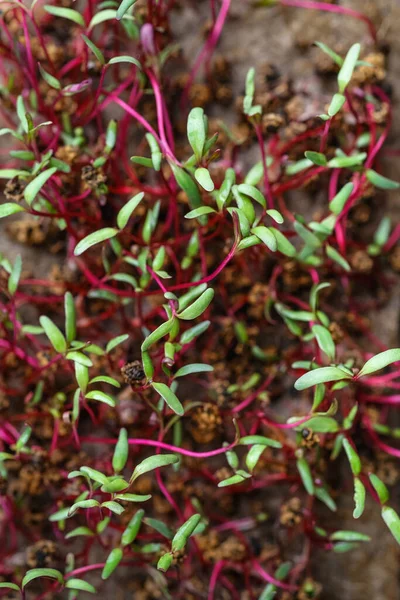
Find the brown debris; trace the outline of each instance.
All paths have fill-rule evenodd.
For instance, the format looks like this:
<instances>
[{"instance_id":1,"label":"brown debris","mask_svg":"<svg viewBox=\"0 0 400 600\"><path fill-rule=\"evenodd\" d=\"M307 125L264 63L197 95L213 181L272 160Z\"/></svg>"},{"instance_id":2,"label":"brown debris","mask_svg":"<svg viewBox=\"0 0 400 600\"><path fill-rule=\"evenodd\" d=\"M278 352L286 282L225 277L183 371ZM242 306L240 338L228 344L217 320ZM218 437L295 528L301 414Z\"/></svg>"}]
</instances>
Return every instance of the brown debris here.
<instances>
[{"instance_id":1,"label":"brown debris","mask_svg":"<svg viewBox=\"0 0 400 600\"><path fill-rule=\"evenodd\" d=\"M291 528L299 524L302 520L302 511L301 502L298 497L292 497L289 501L285 503L281 506L280 521L281 525L285 527Z\"/></svg>"},{"instance_id":2,"label":"brown debris","mask_svg":"<svg viewBox=\"0 0 400 600\"><path fill-rule=\"evenodd\" d=\"M125 364L121 369L121 373L125 382L131 385L142 386L146 383L146 378L142 363L138 360Z\"/></svg>"},{"instance_id":3,"label":"brown debris","mask_svg":"<svg viewBox=\"0 0 400 600\"><path fill-rule=\"evenodd\" d=\"M14 179L8 180L4 189L4 195L6 200L14 202L21 202L24 198L24 191L26 183L17 177L12 178Z\"/></svg>"},{"instance_id":4,"label":"brown debris","mask_svg":"<svg viewBox=\"0 0 400 600\"><path fill-rule=\"evenodd\" d=\"M222 421L218 406L210 403L205 403L204 405L196 408L192 416L191 423L191 433L196 442L206 444L212 441L215 437L219 428L220 428Z\"/></svg>"}]
</instances>

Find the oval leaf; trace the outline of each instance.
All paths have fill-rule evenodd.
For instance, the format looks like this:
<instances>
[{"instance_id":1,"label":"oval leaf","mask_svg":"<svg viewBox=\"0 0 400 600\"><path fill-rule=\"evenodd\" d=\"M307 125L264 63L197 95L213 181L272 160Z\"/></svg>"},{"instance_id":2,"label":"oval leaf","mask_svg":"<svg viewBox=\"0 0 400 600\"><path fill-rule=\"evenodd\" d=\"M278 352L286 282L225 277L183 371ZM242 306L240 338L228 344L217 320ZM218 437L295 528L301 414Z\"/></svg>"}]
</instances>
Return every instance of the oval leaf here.
<instances>
[{"instance_id":1,"label":"oval leaf","mask_svg":"<svg viewBox=\"0 0 400 600\"><path fill-rule=\"evenodd\" d=\"M390 349L386 351L380 353L368 360L364 365L359 373L358 372L357 378L370 374L382 369L395 362L400 361L400 347L395 349Z\"/></svg>"},{"instance_id":2,"label":"oval leaf","mask_svg":"<svg viewBox=\"0 0 400 600\"><path fill-rule=\"evenodd\" d=\"M211 193L214 189L214 184L212 180L208 170L207 169L203 167L198 167L200 168L197 168L194 174L196 180L202 188Z\"/></svg>"},{"instance_id":3,"label":"oval leaf","mask_svg":"<svg viewBox=\"0 0 400 600\"><path fill-rule=\"evenodd\" d=\"M211 288L209 288L203 292L203 293L194 303L187 307L187 308L177 315L179 319L187 320L191 320L196 318L202 314L208 307L212 300L214 296L214 290Z\"/></svg>"},{"instance_id":4,"label":"oval leaf","mask_svg":"<svg viewBox=\"0 0 400 600\"><path fill-rule=\"evenodd\" d=\"M62 575L59 570L48 568L36 568L28 571L25 575L22 581L22 590L33 580L38 578L45 577L56 579L62 585L64 580Z\"/></svg>"},{"instance_id":5,"label":"oval leaf","mask_svg":"<svg viewBox=\"0 0 400 600\"><path fill-rule=\"evenodd\" d=\"M136 478L145 473L153 470L160 467L165 466L179 462L179 457L174 454L166 454L164 455L157 455L151 456L145 459L140 463L136 467L131 478L132 483Z\"/></svg>"},{"instance_id":6,"label":"oval leaf","mask_svg":"<svg viewBox=\"0 0 400 600\"><path fill-rule=\"evenodd\" d=\"M80 241L75 248L74 252L75 256L79 256L91 247L97 244L112 238L116 236L119 229L106 227L90 234Z\"/></svg>"},{"instance_id":7,"label":"oval leaf","mask_svg":"<svg viewBox=\"0 0 400 600\"><path fill-rule=\"evenodd\" d=\"M46 316L41 316L39 320L41 325L55 350L60 353L64 353L67 348L67 343L64 336L58 327Z\"/></svg>"},{"instance_id":8,"label":"oval leaf","mask_svg":"<svg viewBox=\"0 0 400 600\"><path fill-rule=\"evenodd\" d=\"M30 206L43 186L54 174L57 170L57 168L53 167L42 172L29 183L26 187L24 191L24 197L26 202Z\"/></svg>"},{"instance_id":9,"label":"oval leaf","mask_svg":"<svg viewBox=\"0 0 400 600\"><path fill-rule=\"evenodd\" d=\"M303 390L318 384L333 381L337 381L345 379L351 379L351 376L340 369L336 367L322 367L308 372L303 375L295 382L294 387L298 390Z\"/></svg>"},{"instance_id":10,"label":"oval leaf","mask_svg":"<svg viewBox=\"0 0 400 600\"><path fill-rule=\"evenodd\" d=\"M162 383L152 383L152 386L157 392L165 401L170 408L177 414L181 416L184 414L184 409L181 403L172 390L166 385Z\"/></svg>"},{"instance_id":11,"label":"oval leaf","mask_svg":"<svg viewBox=\"0 0 400 600\"><path fill-rule=\"evenodd\" d=\"M198 363L194 363L192 364L186 365L178 370L174 377L175 378L181 377L189 374L203 372L210 372L214 370L212 366L207 364Z\"/></svg>"}]
</instances>

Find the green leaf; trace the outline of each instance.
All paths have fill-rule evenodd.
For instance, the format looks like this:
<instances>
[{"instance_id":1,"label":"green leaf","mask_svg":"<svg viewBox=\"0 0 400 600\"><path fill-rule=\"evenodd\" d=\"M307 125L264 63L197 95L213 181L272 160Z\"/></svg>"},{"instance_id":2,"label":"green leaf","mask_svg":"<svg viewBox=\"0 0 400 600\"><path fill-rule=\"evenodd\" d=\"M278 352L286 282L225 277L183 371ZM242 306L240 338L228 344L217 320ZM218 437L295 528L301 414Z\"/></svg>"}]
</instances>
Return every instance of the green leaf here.
<instances>
[{"instance_id":1,"label":"green leaf","mask_svg":"<svg viewBox=\"0 0 400 600\"><path fill-rule=\"evenodd\" d=\"M277 240L274 234L271 229L264 226L258 226L251 229L251 233L257 236L272 252L276 251L278 247Z\"/></svg>"},{"instance_id":2,"label":"green leaf","mask_svg":"<svg viewBox=\"0 0 400 600\"><path fill-rule=\"evenodd\" d=\"M338 84L340 93L343 93L350 82L353 74L353 72L359 57L361 46L357 43L352 45L347 54L344 60L340 70L337 77Z\"/></svg>"},{"instance_id":3,"label":"green leaf","mask_svg":"<svg viewBox=\"0 0 400 600\"><path fill-rule=\"evenodd\" d=\"M246 466L251 474L252 473L258 462L262 454L265 450L267 446L263 444L254 444L250 449L246 457Z\"/></svg>"},{"instance_id":4,"label":"green leaf","mask_svg":"<svg viewBox=\"0 0 400 600\"><path fill-rule=\"evenodd\" d=\"M234 169L228 168L225 173L224 180L220 188L217 193L216 198L218 209L221 210L228 199L231 193L231 189L235 182L236 176Z\"/></svg>"},{"instance_id":5,"label":"green leaf","mask_svg":"<svg viewBox=\"0 0 400 600\"><path fill-rule=\"evenodd\" d=\"M295 175L313 166L313 162L307 158L305 158L293 163L287 165L285 171L287 175Z\"/></svg>"},{"instance_id":6,"label":"green leaf","mask_svg":"<svg viewBox=\"0 0 400 600\"><path fill-rule=\"evenodd\" d=\"M108 376L100 375L101 376L97 376L90 380L90 384L101 382L107 383L114 386L115 387L119 388L122 386L121 385L117 380L113 378Z\"/></svg>"},{"instance_id":7,"label":"green leaf","mask_svg":"<svg viewBox=\"0 0 400 600\"><path fill-rule=\"evenodd\" d=\"M242 483L247 479L238 473L224 480L219 482L218 485L219 488L226 487L231 486L229 485L234 485Z\"/></svg>"},{"instance_id":8,"label":"green leaf","mask_svg":"<svg viewBox=\"0 0 400 600\"><path fill-rule=\"evenodd\" d=\"M332 159L328 163L329 168L348 168L358 166L362 164L367 156L366 152L349 156L345 155L346 156L338 156Z\"/></svg>"},{"instance_id":9,"label":"green leaf","mask_svg":"<svg viewBox=\"0 0 400 600\"><path fill-rule=\"evenodd\" d=\"M35 568L27 571L22 581L22 589L24 589L29 583L35 579L43 577L55 579L62 585L64 581L63 575L58 570L50 568Z\"/></svg>"},{"instance_id":10,"label":"green leaf","mask_svg":"<svg viewBox=\"0 0 400 600\"><path fill-rule=\"evenodd\" d=\"M335 344L332 338L330 331L325 327L317 324L312 326L312 331L316 338L318 345L322 351L326 354L331 361L333 361L335 354Z\"/></svg>"},{"instance_id":11,"label":"green leaf","mask_svg":"<svg viewBox=\"0 0 400 600\"><path fill-rule=\"evenodd\" d=\"M122 506L118 503L114 501L106 501L101 504L102 509L104 507L108 509L115 514L120 515L125 511L124 507Z\"/></svg>"},{"instance_id":12,"label":"green leaf","mask_svg":"<svg viewBox=\"0 0 400 600\"><path fill-rule=\"evenodd\" d=\"M136 59L130 56L126 55L120 55L122 56L118 56L111 58L107 65L109 65L121 63L127 63L135 65L137 68L141 69L141 65L139 61Z\"/></svg>"},{"instance_id":13,"label":"green leaf","mask_svg":"<svg viewBox=\"0 0 400 600\"><path fill-rule=\"evenodd\" d=\"M400 187L400 183L387 178L379 174L375 171L371 169L366 169L366 175L367 179L376 187L380 189L389 190L397 189Z\"/></svg>"},{"instance_id":14,"label":"green leaf","mask_svg":"<svg viewBox=\"0 0 400 600\"><path fill-rule=\"evenodd\" d=\"M163 455L157 455L151 456L145 459L140 463L136 467L131 478L131 483L138 477L143 474L153 470L160 467L165 466L179 462L179 457L175 454L165 454Z\"/></svg>"},{"instance_id":15,"label":"green leaf","mask_svg":"<svg viewBox=\"0 0 400 600\"><path fill-rule=\"evenodd\" d=\"M116 337L109 341L106 347L106 352L107 354L112 351L115 347L126 341L129 337L129 334L123 334L121 335Z\"/></svg>"},{"instance_id":16,"label":"green leaf","mask_svg":"<svg viewBox=\"0 0 400 600\"><path fill-rule=\"evenodd\" d=\"M382 517L387 526L391 532L397 543L400 545L400 519L398 515L394 509L388 506L384 506L381 511Z\"/></svg>"},{"instance_id":17,"label":"green leaf","mask_svg":"<svg viewBox=\"0 0 400 600\"><path fill-rule=\"evenodd\" d=\"M30 426L26 426L22 432L16 443L16 448L17 452L21 451L24 448L28 441L30 437L32 432L32 428Z\"/></svg>"},{"instance_id":18,"label":"green leaf","mask_svg":"<svg viewBox=\"0 0 400 600\"><path fill-rule=\"evenodd\" d=\"M56 351L60 353L64 353L67 349L67 343L64 336L58 327L46 316L41 316L39 321L52 345Z\"/></svg>"},{"instance_id":19,"label":"green leaf","mask_svg":"<svg viewBox=\"0 0 400 600\"><path fill-rule=\"evenodd\" d=\"M214 184L212 180L208 170L204 167L200 167L195 170L195 171L194 175L196 180L202 188L211 193L214 189Z\"/></svg>"},{"instance_id":20,"label":"green leaf","mask_svg":"<svg viewBox=\"0 0 400 600\"><path fill-rule=\"evenodd\" d=\"M284 219L281 213L278 211L274 209L270 209L266 211L266 214L272 218L276 223L281 224L284 222Z\"/></svg>"},{"instance_id":21,"label":"green leaf","mask_svg":"<svg viewBox=\"0 0 400 600\"><path fill-rule=\"evenodd\" d=\"M345 270L345 271L350 272L351 268L349 264L346 260L346 259L341 256L338 251L328 244L326 244L326 253L329 258L335 262Z\"/></svg>"},{"instance_id":22,"label":"green leaf","mask_svg":"<svg viewBox=\"0 0 400 600\"><path fill-rule=\"evenodd\" d=\"M75 306L74 299L71 293L67 291L64 297L65 321L66 338L68 342L74 341L76 337L76 311Z\"/></svg>"},{"instance_id":23,"label":"green leaf","mask_svg":"<svg viewBox=\"0 0 400 600\"><path fill-rule=\"evenodd\" d=\"M202 294L196 301L181 312L182 313L177 314L177 318L184 320L192 320L196 318L202 314L208 307L212 300L214 296L214 290L211 288L209 288L202 293Z\"/></svg>"},{"instance_id":24,"label":"green leaf","mask_svg":"<svg viewBox=\"0 0 400 600\"><path fill-rule=\"evenodd\" d=\"M175 379L190 374L202 372L210 372L214 370L214 369L211 365L199 363L195 363L187 365L180 368L174 376Z\"/></svg>"},{"instance_id":25,"label":"green leaf","mask_svg":"<svg viewBox=\"0 0 400 600\"><path fill-rule=\"evenodd\" d=\"M247 74L246 78L245 91L245 95L243 103L243 110L246 115L251 116L256 114L261 113L261 107L258 105L253 107L253 103L255 88L255 68L250 68Z\"/></svg>"},{"instance_id":26,"label":"green leaf","mask_svg":"<svg viewBox=\"0 0 400 600\"><path fill-rule=\"evenodd\" d=\"M66 519L70 516L70 507L64 507L49 516L49 521L54 522L64 521Z\"/></svg>"},{"instance_id":27,"label":"green leaf","mask_svg":"<svg viewBox=\"0 0 400 600\"><path fill-rule=\"evenodd\" d=\"M57 90L61 90L61 85L59 81L55 77L50 74L42 67L40 63L38 63L40 73L49 86Z\"/></svg>"},{"instance_id":28,"label":"green leaf","mask_svg":"<svg viewBox=\"0 0 400 600\"><path fill-rule=\"evenodd\" d=\"M126 546L132 543L135 539L139 531L143 519L144 513L144 509L139 509L131 519L128 524L122 535L121 540L122 545Z\"/></svg>"},{"instance_id":29,"label":"green leaf","mask_svg":"<svg viewBox=\"0 0 400 600\"><path fill-rule=\"evenodd\" d=\"M168 539L172 539L173 535L173 533L169 527L163 522L157 519L153 518L145 518L144 521L146 525L154 529L163 536L167 538Z\"/></svg>"},{"instance_id":30,"label":"green leaf","mask_svg":"<svg viewBox=\"0 0 400 600\"><path fill-rule=\"evenodd\" d=\"M26 108L25 107L23 98L20 94L17 99L16 105L16 109L18 117L20 121L22 128L25 133L28 133L29 129L29 124L28 124Z\"/></svg>"},{"instance_id":31,"label":"green leaf","mask_svg":"<svg viewBox=\"0 0 400 600\"><path fill-rule=\"evenodd\" d=\"M65 539L70 539L74 537L85 536L89 536L87 537L94 536L94 532L87 527L85 526L80 526L69 532L65 535Z\"/></svg>"},{"instance_id":32,"label":"green leaf","mask_svg":"<svg viewBox=\"0 0 400 600\"><path fill-rule=\"evenodd\" d=\"M319 166L326 166L327 164L327 160L325 155L319 152L311 151L306 151L305 154L306 158L316 165Z\"/></svg>"},{"instance_id":33,"label":"green leaf","mask_svg":"<svg viewBox=\"0 0 400 600\"><path fill-rule=\"evenodd\" d=\"M329 208L335 215L339 215L343 209L348 199L351 195L354 189L354 184L350 182L345 184L341 190L334 197L329 204Z\"/></svg>"},{"instance_id":34,"label":"green leaf","mask_svg":"<svg viewBox=\"0 0 400 600\"><path fill-rule=\"evenodd\" d=\"M0 218L2 218L15 214L19 212L24 212L24 208L21 206L17 204L13 203L5 203L0 205Z\"/></svg>"},{"instance_id":35,"label":"green leaf","mask_svg":"<svg viewBox=\"0 0 400 600\"><path fill-rule=\"evenodd\" d=\"M4 589L5 588L14 590L19 592L20 590L19 586L11 582L0 582L0 589Z\"/></svg>"},{"instance_id":36,"label":"green leaf","mask_svg":"<svg viewBox=\"0 0 400 600\"><path fill-rule=\"evenodd\" d=\"M145 136L150 148L151 153L151 157L154 169L157 171L159 171L161 167L162 155L159 145L155 137L152 134L148 133Z\"/></svg>"},{"instance_id":37,"label":"green leaf","mask_svg":"<svg viewBox=\"0 0 400 600\"><path fill-rule=\"evenodd\" d=\"M45 5L44 8L45 11L54 16L67 19L72 21L81 26L85 26L84 20L82 16L79 12L72 9L54 6L52 5Z\"/></svg>"},{"instance_id":38,"label":"green leaf","mask_svg":"<svg viewBox=\"0 0 400 600\"><path fill-rule=\"evenodd\" d=\"M29 173L25 171L22 171L18 169L0 169L0 179L12 179L19 176L23 174L25 175L29 175Z\"/></svg>"},{"instance_id":39,"label":"green leaf","mask_svg":"<svg viewBox=\"0 0 400 600\"><path fill-rule=\"evenodd\" d=\"M67 353L66 358L69 360L71 360L84 366L89 367L93 366L93 364L91 360L85 355L81 352L77 351L71 351Z\"/></svg>"},{"instance_id":40,"label":"green leaf","mask_svg":"<svg viewBox=\"0 0 400 600\"><path fill-rule=\"evenodd\" d=\"M369 541L371 540L370 536L358 532L343 530L339 530L330 535L330 540L335 541L353 541L351 542Z\"/></svg>"},{"instance_id":41,"label":"green leaf","mask_svg":"<svg viewBox=\"0 0 400 600\"><path fill-rule=\"evenodd\" d=\"M114 9L106 9L100 11L94 15L89 24L88 30L90 31L91 29L100 24L106 21L116 19L117 11Z\"/></svg>"},{"instance_id":42,"label":"green leaf","mask_svg":"<svg viewBox=\"0 0 400 600\"><path fill-rule=\"evenodd\" d=\"M310 296L310 307L314 313L317 309L318 299L318 295L321 290L329 287L332 285L329 283L325 282L318 284L314 285L311 289Z\"/></svg>"},{"instance_id":43,"label":"green leaf","mask_svg":"<svg viewBox=\"0 0 400 600\"><path fill-rule=\"evenodd\" d=\"M299 458L297 461L297 467L301 477L304 486L306 490L309 495L314 495L314 484L310 468L307 461L303 458Z\"/></svg>"},{"instance_id":44,"label":"green leaf","mask_svg":"<svg viewBox=\"0 0 400 600\"><path fill-rule=\"evenodd\" d=\"M8 290L11 296L13 296L17 290L21 274L22 268L22 261L21 256L19 253L16 258L10 274L8 280Z\"/></svg>"},{"instance_id":45,"label":"green leaf","mask_svg":"<svg viewBox=\"0 0 400 600\"><path fill-rule=\"evenodd\" d=\"M92 246L115 237L118 234L119 230L115 228L106 227L90 234L81 240L76 246L74 251L74 255L78 256L88 250Z\"/></svg>"},{"instance_id":46,"label":"green leaf","mask_svg":"<svg viewBox=\"0 0 400 600\"><path fill-rule=\"evenodd\" d=\"M142 495L129 493L121 493L123 494L118 494L114 496L115 501L116 500L122 500L128 502L144 502L152 498L150 497L153 497L149 494Z\"/></svg>"},{"instance_id":47,"label":"green leaf","mask_svg":"<svg viewBox=\"0 0 400 600\"><path fill-rule=\"evenodd\" d=\"M389 492L386 486L381 480L378 476L373 473L372 472L369 476L370 481L376 492L379 498L379 500L381 504L385 504L388 502L389 498Z\"/></svg>"},{"instance_id":48,"label":"green leaf","mask_svg":"<svg viewBox=\"0 0 400 600\"><path fill-rule=\"evenodd\" d=\"M122 0L116 14L116 18L117 20L121 20L127 11L134 5L137 0Z\"/></svg>"},{"instance_id":49,"label":"green leaf","mask_svg":"<svg viewBox=\"0 0 400 600\"><path fill-rule=\"evenodd\" d=\"M353 512L353 517L356 519L360 517L363 514L365 505L365 498L366 492L364 486L358 477L354 477L354 494L355 508Z\"/></svg>"},{"instance_id":50,"label":"green leaf","mask_svg":"<svg viewBox=\"0 0 400 600\"><path fill-rule=\"evenodd\" d=\"M105 62L105 59L102 53L98 47L86 36L82 34L82 39L83 39L85 43L93 53L102 66L104 66Z\"/></svg>"},{"instance_id":51,"label":"green leaf","mask_svg":"<svg viewBox=\"0 0 400 600\"><path fill-rule=\"evenodd\" d=\"M244 179L244 183L255 186L262 180L264 171L262 161L259 161L252 167ZM271 166L273 162L272 158L268 156L265 163L267 167Z\"/></svg>"},{"instance_id":52,"label":"green leaf","mask_svg":"<svg viewBox=\"0 0 400 600\"><path fill-rule=\"evenodd\" d=\"M329 508L332 512L336 512L337 508L336 504L330 495L325 488L321 487L316 487L315 490L315 496Z\"/></svg>"},{"instance_id":53,"label":"green leaf","mask_svg":"<svg viewBox=\"0 0 400 600\"><path fill-rule=\"evenodd\" d=\"M266 208L266 201L264 197L260 191L254 186L247 183L243 183L236 186L239 193L250 197L264 208ZM276 213L278 211L273 211ZM277 222L282 222L281 220Z\"/></svg>"},{"instance_id":54,"label":"green leaf","mask_svg":"<svg viewBox=\"0 0 400 600\"><path fill-rule=\"evenodd\" d=\"M201 197L198 188L196 184L188 173L183 169L170 160L169 163L176 181L179 187L187 194L189 201L190 207L193 209L198 208L202 203Z\"/></svg>"},{"instance_id":55,"label":"green leaf","mask_svg":"<svg viewBox=\"0 0 400 600\"><path fill-rule=\"evenodd\" d=\"M341 94L336 93L333 97L329 106L328 111L328 116L333 117L340 111L344 104L346 100L345 96Z\"/></svg>"},{"instance_id":56,"label":"green leaf","mask_svg":"<svg viewBox=\"0 0 400 600\"><path fill-rule=\"evenodd\" d=\"M303 390L318 384L333 381L337 381L345 379L351 379L351 376L342 370L336 367L321 367L308 372L303 375L296 381L294 385L295 389L299 390Z\"/></svg>"},{"instance_id":57,"label":"green leaf","mask_svg":"<svg viewBox=\"0 0 400 600\"><path fill-rule=\"evenodd\" d=\"M108 478L104 474L99 471L87 466L81 466L80 471L86 475L91 479L99 483L104 484L108 482Z\"/></svg>"},{"instance_id":58,"label":"green leaf","mask_svg":"<svg viewBox=\"0 0 400 600\"><path fill-rule=\"evenodd\" d=\"M374 243L381 247L385 245L389 238L391 226L391 221L389 217L383 217L375 233L374 238Z\"/></svg>"},{"instance_id":59,"label":"green leaf","mask_svg":"<svg viewBox=\"0 0 400 600\"><path fill-rule=\"evenodd\" d=\"M354 542L336 542L332 549L334 553L343 553L351 551L357 548L358 547L358 543Z\"/></svg>"},{"instance_id":60,"label":"green leaf","mask_svg":"<svg viewBox=\"0 0 400 600\"><path fill-rule=\"evenodd\" d=\"M317 46L333 60L334 62L340 66L342 66L343 62L343 61L342 57L332 50L325 44L321 42L317 41L313 43Z\"/></svg>"},{"instance_id":61,"label":"green leaf","mask_svg":"<svg viewBox=\"0 0 400 600\"><path fill-rule=\"evenodd\" d=\"M349 461L351 469L354 475L357 476L360 474L362 468L361 461L357 453L347 438L344 438L342 443Z\"/></svg>"},{"instance_id":62,"label":"green leaf","mask_svg":"<svg viewBox=\"0 0 400 600\"><path fill-rule=\"evenodd\" d=\"M201 206L191 211L185 215L186 220L187 219L191 219L196 218L212 213L216 213L215 209L212 208L208 206Z\"/></svg>"},{"instance_id":63,"label":"green leaf","mask_svg":"<svg viewBox=\"0 0 400 600\"><path fill-rule=\"evenodd\" d=\"M54 174L57 170L57 168L53 167L42 172L29 183L26 187L24 191L24 197L26 202L30 206L44 185Z\"/></svg>"},{"instance_id":64,"label":"green leaf","mask_svg":"<svg viewBox=\"0 0 400 600\"><path fill-rule=\"evenodd\" d=\"M276 448L282 448L282 444L278 441L264 436L258 435L249 435L247 436L241 437L239 441L239 445L250 445L254 444L266 446Z\"/></svg>"},{"instance_id":65,"label":"green leaf","mask_svg":"<svg viewBox=\"0 0 400 600\"><path fill-rule=\"evenodd\" d=\"M114 478L109 478L107 482L102 485L101 490L108 493L117 493L121 492L129 487L129 483L120 477L116 477ZM115 496L113 500L118 500Z\"/></svg>"},{"instance_id":66,"label":"green leaf","mask_svg":"<svg viewBox=\"0 0 400 600\"><path fill-rule=\"evenodd\" d=\"M123 207L119 212L117 216L117 224L119 229L123 229L127 224L132 214L139 204L144 197L144 193L140 192L130 199Z\"/></svg>"},{"instance_id":67,"label":"green leaf","mask_svg":"<svg viewBox=\"0 0 400 600\"><path fill-rule=\"evenodd\" d=\"M157 569L163 572L167 571L171 565L173 560L173 557L171 553L167 553L160 557L160 558L157 564Z\"/></svg>"},{"instance_id":68,"label":"green leaf","mask_svg":"<svg viewBox=\"0 0 400 600\"><path fill-rule=\"evenodd\" d=\"M182 334L180 338L180 344L184 345L189 343L195 339L209 328L211 322L206 320L206 321L200 323L189 329Z\"/></svg>"},{"instance_id":69,"label":"green leaf","mask_svg":"<svg viewBox=\"0 0 400 600\"><path fill-rule=\"evenodd\" d=\"M87 388L89 377L88 368L84 365L80 364L79 362L75 362L75 373L76 379L80 389L83 393L85 393Z\"/></svg>"},{"instance_id":70,"label":"green leaf","mask_svg":"<svg viewBox=\"0 0 400 600\"><path fill-rule=\"evenodd\" d=\"M108 405L108 406L115 407L116 405L115 399L111 397L111 396L101 391L95 390L96 391L91 391L85 395L85 398L94 400L99 401Z\"/></svg>"},{"instance_id":71,"label":"green leaf","mask_svg":"<svg viewBox=\"0 0 400 600\"><path fill-rule=\"evenodd\" d=\"M83 580L75 578L72 578L67 580L65 587L69 589L77 590L95 594L96 590L94 586L87 582Z\"/></svg>"},{"instance_id":72,"label":"green leaf","mask_svg":"<svg viewBox=\"0 0 400 600\"><path fill-rule=\"evenodd\" d=\"M84 500L76 502L71 506L68 512L68 517L72 516L75 512L81 508L86 509L92 508L101 506L99 502L93 499L87 499L89 500Z\"/></svg>"},{"instance_id":73,"label":"green leaf","mask_svg":"<svg viewBox=\"0 0 400 600\"><path fill-rule=\"evenodd\" d=\"M183 550L187 544L188 540L195 530L199 523L201 519L201 514L194 514L179 528L172 540L171 547L172 552L177 551Z\"/></svg>"},{"instance_id":74,"label":"green leaf","mask_svg":"<svg viewBox=\"0 0 400 600\"><path fill-rule=\"evenodd\" d=\"M146 351L157 341L166 335L170 332L175 322L173 318L167 321L162 324L156 329L151 333L149 334L142 344L141 349L142 353Z\"/></svg>"},{"instance_id":75,"label":"green leaf","mask_svg":"<svg viewBox=\"0 0 400 600\"><path fill-rule=\"evenodd\" d=\"M119 434L118 440L114 452L112 462L113 469L117 473L121 472L124 468L126 464L128 457L129 449L127 429L121 427Z\"/></svg>"},{"instance_id":76,"label":"green leaf","mask_svg":"<svg viewBox=\"0 0 400 600\"><path fill-rule=\"evenodd\" d=\"M190 145L195 155L197 163L201 160L206 139L206 133L204 111L201 107L196 107L191 110L188 117L187 126L187 134Z\"/></svg>"},{"instance_id":77,"label":"green leaf","mask_svg":"<svg viewBox=\"0 0 400 600\"><path fill-rule=\"evenodd\" d=\"M166 385L162 383L157 383L153 382L151 385L157 392L165 401L172 410L177 414L181 416L184 414L184 409L181 403L172 390Z\"/></svg>"},{"instance_id":78,"label":"green leaf","mask_svg":"<svg viewBox=\"0 0 400 600\"><path fill-rule=\"evenodd\" d=\"M296 257L296 249L290 241L286 237L282 232L275 228L272 227L268 229L272 232L275 238L277 246L277 250L283 254L289 257Z\"/></svg>"},{"instance_id":79,"label":"green leaf","mask_svg":"<svg viewBox=\"0 0 400 600\"><path fill-rule=\"evenodd\" d=\"M368 375L382 369L395 362L400 361L400 348L396 348L387 350L376 355L367 361L364 365L359 373L358 372L357 378Z\"/></svg>"},{"instance_id":80,"label":"green leaf","mask_svg":"<svg viewBox=\"0 0 400 600\"><path fill-rule=\"evenodd\" d=\"M320 415L322 416L314 416L304 422L296 428L296 431L300 431L305 428L309 428L313 431L317 433L333 433L339 431L339 426L335 419L332 418L332 417ZM295 423L300 417L291 417L288 421L288 423Z\"/></svg>"},{"instance_id":81,"label":"green leaf","mask_svg":"<svg viewBox=\"0 0 400 600\"><path fill-rule=\"evenodd\" d=\"M113 572L121 561L123 557L123 550L120 548L114 548L107 557L105 565L102 572L101 577L104 580L108 579Z\"/></svg>"}]
</instances>

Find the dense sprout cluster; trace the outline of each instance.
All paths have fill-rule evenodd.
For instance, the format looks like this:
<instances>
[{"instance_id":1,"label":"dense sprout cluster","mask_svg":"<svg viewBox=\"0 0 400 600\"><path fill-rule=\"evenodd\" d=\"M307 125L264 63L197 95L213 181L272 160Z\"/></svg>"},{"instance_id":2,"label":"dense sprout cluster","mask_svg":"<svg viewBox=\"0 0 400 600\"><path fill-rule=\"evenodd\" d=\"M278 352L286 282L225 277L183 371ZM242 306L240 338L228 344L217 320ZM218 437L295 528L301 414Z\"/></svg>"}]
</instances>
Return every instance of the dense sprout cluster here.
<instances>
[{"instance_id":1,"label":"dense sprout cluster","mask_svg":"<svg viewBox=\"0 0 400 600\"><path fill-rule=\"evenodd\" d=\"M136 599L305 599L321 597L322 585L310 564L315 551L349 552L370 539L366 534L329 525L341 494L354 488L354 518L362 518L366 496L379 505L384 522L400 544L400 521L390 502L390 489L397 481L398 429L392 427L392 413L398 402L400 349L389 349L372 333L368 314L385 306L400 268L399 230L383 212L385 193L400 186L381 174L379 155L390 129L391 107L386 84L386 55L377 47L373 25L363 16L330 3L284 0L280 4L342 13L365 21L374 40L339 54L318 41L317 69L334 87L331 97L310 99L272 64L248 72L241 97L235 97L230 59L216 51L231 2L211 2L212 16L199 57L191 69L172 36L173 1L65 1L48 4L10 0L1 5L0 29L1 220L3 233L22 251L0 256L0 508L1 546L0 598L78 598L84 592L94 593L122 578L125 592ZM231 106L237 117L233 126L211 117L214 105ZM47 255L51 268L37 268L26 247L37 257ZM260 155L248 169L248 156Z\"/></svg>"}]
</instances>

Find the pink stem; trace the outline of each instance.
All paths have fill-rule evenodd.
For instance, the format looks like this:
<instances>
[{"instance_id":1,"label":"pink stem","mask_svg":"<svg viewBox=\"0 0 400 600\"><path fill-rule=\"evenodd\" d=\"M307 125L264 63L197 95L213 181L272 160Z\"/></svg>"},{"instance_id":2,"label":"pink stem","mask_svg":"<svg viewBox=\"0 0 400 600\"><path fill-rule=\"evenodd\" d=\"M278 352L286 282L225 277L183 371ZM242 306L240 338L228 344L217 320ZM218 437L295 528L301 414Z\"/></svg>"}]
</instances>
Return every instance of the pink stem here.
<instances>
[{"instance_id":1,"label":"pink stem","mask_svg":"<svg viewBox=\"0 0 400 600\"><path fill-rule=\"evenodd\" d=\"M367 16L353 9L341 6L328 4L311 0L279 0L280 4L282 5L308 9L325 11L349 16L356 18L364 22L367 26L370 34L375 43L377 40L377 34L374 25Z\"/></svg>"}]
</instances>

